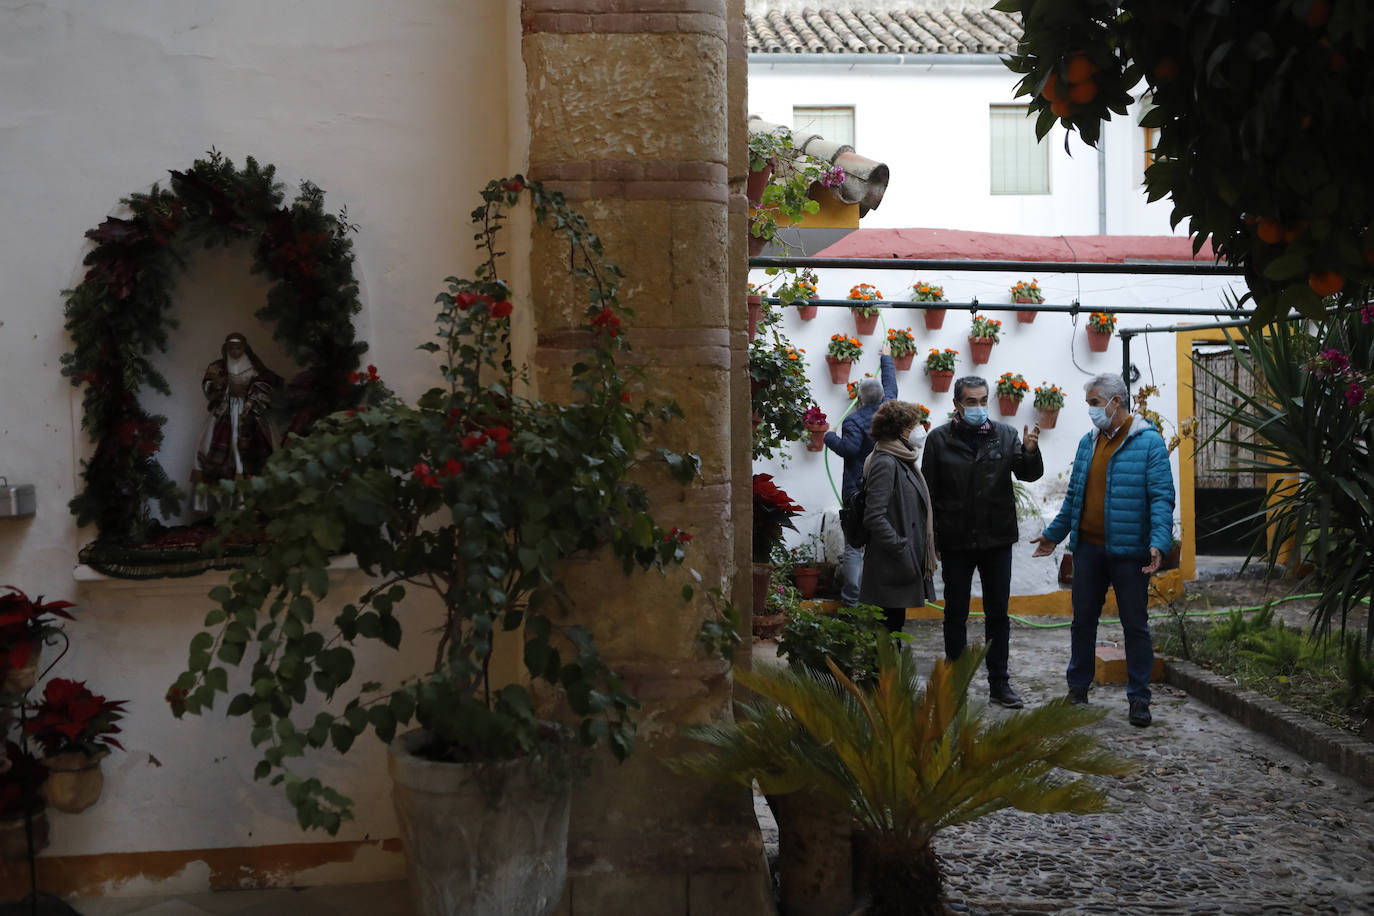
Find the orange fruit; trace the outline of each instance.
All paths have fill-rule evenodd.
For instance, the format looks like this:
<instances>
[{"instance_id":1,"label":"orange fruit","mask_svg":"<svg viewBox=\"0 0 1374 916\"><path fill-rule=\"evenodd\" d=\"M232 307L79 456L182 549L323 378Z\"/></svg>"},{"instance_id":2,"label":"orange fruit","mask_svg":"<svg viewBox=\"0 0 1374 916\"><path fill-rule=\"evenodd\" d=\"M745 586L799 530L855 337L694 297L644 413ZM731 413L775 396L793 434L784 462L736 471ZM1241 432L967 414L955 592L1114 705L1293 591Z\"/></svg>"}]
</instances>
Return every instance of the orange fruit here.
<instances>
[{"instance_id":1,"label":"orange fruit","mask_svg":"<svg viewBox=\"0 0 1374 916\"><path fill-rule=\"evenodd\" d=\"M1097 87L1093 81L1089 80L1084 82L1073 85L1069 92L1069 100L1075 104L1083 105L1091 102L1097 93Z\"/></svg>"},{"instance_id":2,"label":"orange fruit","mask_svg":"<svg viewBox=\"0 0 1374 916\"><path fill-rule=\"evenodd\" d=\"M1153 74L1157 82L1169 82L1178 77L1179 73L1179 66L1176 60L1170 57L1164 57L1155 66L1153 70Z\"/></svg>"},{"instance_id":3,"label":"orange fruit","mask_svg":"<svg viewBox=\"0 0 1374 916\"><path fill-rule=\"evenodd\" d=\"M1065 72L1067 80L1071 83L1082 83L1091 78L1100 68L1089 59L1086 55L1078 54L1069 59Z\"/></svg>"},{"instance_id":4,"label":"orange fruit","mask_svg":"<svg viewBox=\"0 0 1374 916\"><path fill-rule=\"evenodd\" d=\"M1067 118L1071 117L1073 110L1072 104L1066 100L1060 100L1052 103L1050 107L1053 113L1058 117L1063 118Z\"/></svg>"},{"instance_id":5,"label":"orange fruit","mask_svg":"<svg viewBox=\"0 0 1374 916\"><path fill-rule=\"evenodd\" d=\"M1059 101L1062 97L1058 92L1057 86L1058 82L1057 74L1051 73L1048 77L1042 90L1041 94L1047 101L1052 102Z\"/></svg>"},{"instance_id":6,"label":"orange fruit","mask_svg":"<svg viewBox=\"0 0 1374 916\"><path fill-rule=\"evenodd\" d=\"M1308 283L1312 290L1322 297L1332 296L1338 294L1345 284L1345 278L1342 274L1332 271L1314 272L1309 275Z\"/></svg>"},{"instance_id":7,"label":"orange fruit","mask_svg":"<svg viewBox=\"0 0 1374 916\"><path fill-rule=\"evenodd\" d=\"M1261 241L1271 244L1276 244L1283 240L1283 230L1278 221L1270 218L1260 218L1256 225L1256 232Z\"/></svg>"},{"instance_id":8,"label":"orange fruit","mask_svg":"<svg viewBox=\"0 0 1374 916\"><path fill-rule=\"evenodd\" d=\"M1283 237L1285 241L1292 242L1302 235L1308 228L1308 221L1304 220L1283 224Z\"/></svg>"},{"instance_id":9,"label":"orange fruit","mask_svg":"<svg viewBox=\"0 0 1374 916\"><path fill-rule=\"evenodd\" d=\"M1331 4L1330 0L1312 0L1306 19L1306 24L1312 28L1319 28L1326 23L1331 14Z\"/></svg>"}]
</instances>

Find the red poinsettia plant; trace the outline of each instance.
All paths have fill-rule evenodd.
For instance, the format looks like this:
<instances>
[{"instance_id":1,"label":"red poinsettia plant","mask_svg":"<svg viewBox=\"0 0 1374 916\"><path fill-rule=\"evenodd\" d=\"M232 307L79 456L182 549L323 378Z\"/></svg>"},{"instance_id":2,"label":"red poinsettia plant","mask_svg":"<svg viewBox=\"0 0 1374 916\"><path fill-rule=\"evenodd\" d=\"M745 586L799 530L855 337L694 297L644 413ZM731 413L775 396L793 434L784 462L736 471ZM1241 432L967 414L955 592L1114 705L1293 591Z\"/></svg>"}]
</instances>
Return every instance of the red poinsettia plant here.
<instances>
[{"instance_id":1,"label":"red poinsettia plant","mask_svg":"<svg viewBox=\"0 0 1374 916\"><path fill-rule=\"evenodd\" d=\"M33 600L15 586L4 586L6 594L0 594L0 669L19 669L29 663L36 643L59 629L56 618L71 620L75 619L65 610L75 605L66 601L44 602L42 595Z\"/></svg>"},{"instance_id":2,"label":"red poinsettia plant","mask_svg":"<svg viewBox=\"0 0 1374 916\"><path fill-rule=\"evenodd\" d=\"M804 511L802 506L794 502L788 494L774 483L771 474L754 474L753 479L753 532L752 545L754 562L767 563L773 546L782 537L782 527L796 528L791 521L792 517Z\"/></svg>"},{"instance_id":3,"label":"red poinsettia plant","mask_svg":"<svg viewBox=\"0 0 1374 916\"><path fill-rule=\"evenodd\" d=\"M63 678L53 678L46 683L41 701L30 706L23 727L24 734L42 748L45 758L64 753L79 752L93 757L105 747L123 748L119 741L112 736L122 731L116 723L123 717L126 701L111 701L90 691L84 683Z\"/></svg>"}]
</instances>

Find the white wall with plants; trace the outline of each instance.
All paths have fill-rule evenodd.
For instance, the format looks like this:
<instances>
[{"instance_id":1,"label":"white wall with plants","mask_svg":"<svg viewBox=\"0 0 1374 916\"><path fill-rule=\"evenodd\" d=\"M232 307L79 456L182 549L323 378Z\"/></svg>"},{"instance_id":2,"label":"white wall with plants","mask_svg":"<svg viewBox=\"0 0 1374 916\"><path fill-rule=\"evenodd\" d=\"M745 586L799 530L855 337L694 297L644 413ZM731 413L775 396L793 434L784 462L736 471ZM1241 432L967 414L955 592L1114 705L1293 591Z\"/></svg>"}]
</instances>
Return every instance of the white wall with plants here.
<instances>
[{"instance_id":1,"label":"white wall with plants","mask_svg":"<svg viewBox=\"0 0 1374 916\"><path fill-rule=\"evenodd\" d=\"M823 412L830 427L838 431L851 404L845 385L833 383L825 358L833 334L859 340L862 352L850 370L850 381L879 372L879 350L889 330L909 330L916 350L911 369L896 372L899 397L928 407L932 426L946 421L953 406L953 392L936 393L923 364L930 350L954 349L954 376L979 375L991 386L989 411L992 419L1013 424L1019 432L1037 419L1033 403L1036 387L1059 386L1066 402L1053 429L1043 429L1039 440L1045 459L1045 476L1027 487L1029 516L1020 524L1023 541L1038 532L1060 506L1077 443L1090 426L1083 403L1083 384L1096 375L1122 371L1122 341L1113 336L1104 352L1094 352L1087 337L1091 313L1129 305L1159 308L1219 307L1238 282L1225 278L1135 275L1019 275L990 272L828 269L815 272L818 298L845 299L856 285L868 283L896 304L881 309L874 332L858 335L852 311L845 307L819 307L815 318L803 320L796 307L781 307L777 330L801 356L813 403ZM755 462L755 470L773 474L777 483L807 511L794 520L798 530L785 532L789 546L827 532L832 555L838 547L837 509L843 461L831 451L812 452L799 440ZM1046 304L1068 305L1077 299L1084 307L1075 320L1067 314L1041 313L1030 323L1020 323L1015 312L981 309L977 314L1003 323L986 365L973 365L968 343L974 314L967 308L947 310L941 329L928 331L922 310L902 307L917 285L942 287L945 300L1009 306L1014 284L1035 281ZM1153 383L1161 393L1148 404L1164 418L1166 439L1176 431L1178 388L1174 337L1167 333L1135 336L1129 357L1141 374L1136 388ZM1031 560L1029 544L1014 551L1013 595L1037 595L1055 590L1057 559ZM997 401L997 380L1006 373L1024 378L1026 395L1014 417L1002 416ZM1116 327L1164 326L1180 321L1204 322L1211 319L1120 314ZM765 285L769 279L761 269L752 271L754 284ZM813 404L797 404L802 412Z\"/></svg>"}]
</instances>

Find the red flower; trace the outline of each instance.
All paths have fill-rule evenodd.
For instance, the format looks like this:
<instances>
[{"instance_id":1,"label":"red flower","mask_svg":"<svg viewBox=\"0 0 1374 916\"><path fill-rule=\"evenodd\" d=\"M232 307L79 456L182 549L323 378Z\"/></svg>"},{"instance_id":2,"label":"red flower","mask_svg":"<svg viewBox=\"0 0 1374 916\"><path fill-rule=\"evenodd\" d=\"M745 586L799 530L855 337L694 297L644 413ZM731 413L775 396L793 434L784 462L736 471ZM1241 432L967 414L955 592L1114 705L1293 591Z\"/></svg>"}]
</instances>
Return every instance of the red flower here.
<instances>
[{"instance_id":1,"label":"red flower","mask_svg":"<svg viewBox=\"0 0 1374 916\"><path fill-rule=\"evenodd\" d=\"M609 337L618 337L621 319L608 307L590 319L590 324L595 328L606 333Z\"/></svg>"},{"instance_id":2,"label":"red flower","mask_svg":"<svg viewBox=\"0 0 1374 916\"><path fill-rule=\"evenodd\" d=\"M630 403L631 399L631 395L627 392L621 392L621 402L625 404Z\"/></svg>"},{"instance_id":3,"label":"red flower","mask_svg":"<svg viewBox=\"0 0 1374 916\"><path fill-rule=\"evenodd\" d=\"M486 429L486 435L492 439L499 442L506 442L509 438L509 429L500 426Z\"/></svg>"},{"instance_id":4,"label":"red flower","mask_svg":"<svg viewBox=\"0 0 1374 916\"><path fill-rule=\"evenodd\" d=\"M460 310L465 310L479 302L481 298L478 294L470 292L461 292L455 298L455 302Z\"/></svg>"},{"instance_id":5,"label":"red flower","mask_svg":"<svg viewBox=\"0 0 1374 916\"><path fill-rule=\"evenodd\" d=\"M423 478L431 473L430 466L424 462L419 462L414 465L413 470L415 476Z\"/></svg>"},{"instance_id":6,"label":"red flower","mask_svg":"<svg viewBox=\"0 0 1374 916\"><path fill-rule=\"evenodd\" d=\"M368 364L367 368L368 376L371 381L377 381L380 379L375 365Z\"/></svg>"},{"instance_id":7,"label":"red flower","mask_svg":"<svg viewBox=\"0 0 1374 916\"><path fill-rule=\"evenodd\" d=\"M463 468L462 463L455 459L451 458L446 461L444 468L440 471L440 476L445 477L455 476L461 473Z\"/></svg>"},{"instance_id":8,"label":"red flower","mask_svg":"<svg viewBox=\"0 0 1374 916\"><path fill-rule=\"evenodd\" d=\"M349 373L348 380L350 384L358 384L361 380L361 374L355 371Z\"/></svg>"},{"instance_id":9,"label":"red flower","mask_svg":"<svg viewBox=\"0 0 1374 916\"><path fill-rule=\"evenodd\" d=\"M345 412L347 417L352 418L357 417L357 411L353 409L350 409Z\"/></svg>"},{"instance_id":10,"label":"red flower","mask_svg":"<svg viewBox=\"0 0 1374 916\"><path fill-rule=\"evenodd\" d=\"M451 426L461 417L462 413L461 409L455 407L450 410L445 421L445 426L447 427Z\"/></svg>"},{"instance_id":11,"label":"red flower","mask_svg":"<svg viewBox=\"0 0 1374 916\"><path fill-rule=\"evenodd\" d=\"M474 433L466 436L462 441L463 447L469 451L473 451L481 447L487 441L487 437L481 433Z\"/></svg>"},{"instance_id":12,"label":"red flower","mask_svg":"<svg viewBox=\"0 0 1374 916\"><path fill-rule=\"evenodd\" d=\"M492 304L489 311L490 315L496 318L506 318L512 313L512 306L510 302L506 300L502 300Z\"/></svg>"},{"instance_id":13,"label":"red flower","mask_svg":"<svg viewBox=\"0 0 1374 916\"><path fill-rule=\"evenodd\" d=\"M523 184L519 181L511 180L513 181L506 182L503 186L506 191L514 193L520 192L523 188Z\"/></svg>"},{"instance_id":14,"label":"red flower","mask_svg":"<svg viewBox=\"0 0 1374 916\"><path fill-rule=\"evenodd\" d=\"M504 457L510 454L514 449L508 441L501 441L497 443L496 454L499 457Z\"/></svg>"}]
</instances>

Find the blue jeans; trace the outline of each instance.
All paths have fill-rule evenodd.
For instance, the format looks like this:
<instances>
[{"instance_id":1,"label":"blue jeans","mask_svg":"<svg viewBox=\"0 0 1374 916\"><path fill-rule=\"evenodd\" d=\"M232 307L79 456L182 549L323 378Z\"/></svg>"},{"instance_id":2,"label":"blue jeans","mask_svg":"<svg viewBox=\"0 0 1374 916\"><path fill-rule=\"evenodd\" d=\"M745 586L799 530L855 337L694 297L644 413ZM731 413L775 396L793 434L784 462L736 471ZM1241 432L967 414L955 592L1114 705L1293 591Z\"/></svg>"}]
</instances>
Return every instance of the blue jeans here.
<instances>
[{"instance_id":1,"label":"blue jeans","mask_svg":"<svg viewBox=\"0 0 1374 916\"><path fill-rule=\"evenodd\" d=\"M957 659L966 647L966 624L969 613L973 571L978 571L982 587L985 641L987 645L986 666L989 683L996 686L1008 683L1009 627L1008 611L1012 565L1012 546L1006 546L982 550L942 551L941 558L945 605L943 629L946 658Z\"/></svg>"},{"instance_id":2,"label":"blue jeans","mask_svg":"<svg viewBox=\"0 0 1374 916\"><path fill-rule=\"evenodd\" d=\"M1069 687L1086 689L1092 682L1095 671L1095 654L1098 623L1108 586L1115 591L1119 618L1124 631L1129 700L1149 703L1151 696L1149 683L1154 657L1147 612L1147 595L1149 576L1140 569L1149 562L1149 555L1125 557L1111 556L1104 547L1088 543L1079 539L1073 553L1071 656L1066 676Z\"/></svg>"},{"instance_id":3,"label":"blue jeans","mask_svg":"<svg viewBox=\"0 0 1374 916\"><path fill-rule=\"evenodd\" d=\"M863 548L852 546L846 542L843 552L841 564L842 581L841 594L841 602L844 606L853 607L858 604L863 567L864 555Z\"/></svg>"}]
</instances>

